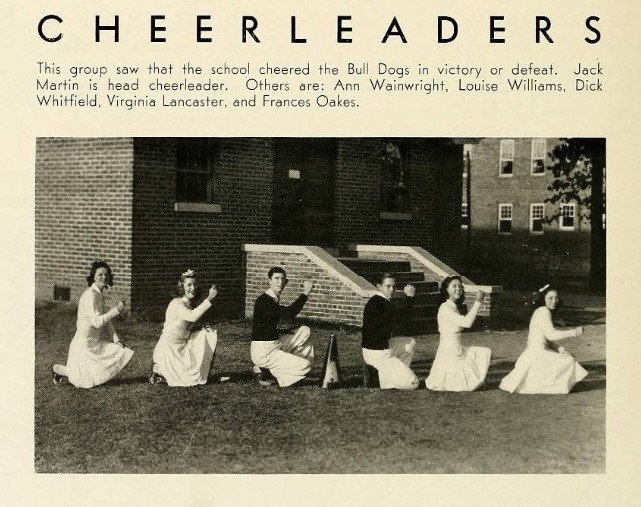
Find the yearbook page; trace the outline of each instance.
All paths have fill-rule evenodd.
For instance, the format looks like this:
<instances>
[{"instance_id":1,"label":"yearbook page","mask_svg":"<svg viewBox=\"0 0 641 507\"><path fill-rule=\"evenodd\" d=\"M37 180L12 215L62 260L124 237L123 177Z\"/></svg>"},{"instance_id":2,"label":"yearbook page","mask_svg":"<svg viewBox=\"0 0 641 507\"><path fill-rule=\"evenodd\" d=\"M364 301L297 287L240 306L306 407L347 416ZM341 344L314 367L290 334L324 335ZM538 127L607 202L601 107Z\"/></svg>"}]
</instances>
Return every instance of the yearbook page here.
<instances>
[{"instance_id":1,"label":"yearbook page","mask_svg":"<svg viewBox=\"0 0 641 507\"><path fill-rule=\"evenodd\" d=\"M639 389L635 286L639 283L637 147L641 40L635 25L639 9L631 1L451 2L278 1L82 2L62 1L3 7L2 140L7 156L2 178L5 350L1 497L6 505L311 505L463 504L638 505Z\"/></svg>"}]
</instances>

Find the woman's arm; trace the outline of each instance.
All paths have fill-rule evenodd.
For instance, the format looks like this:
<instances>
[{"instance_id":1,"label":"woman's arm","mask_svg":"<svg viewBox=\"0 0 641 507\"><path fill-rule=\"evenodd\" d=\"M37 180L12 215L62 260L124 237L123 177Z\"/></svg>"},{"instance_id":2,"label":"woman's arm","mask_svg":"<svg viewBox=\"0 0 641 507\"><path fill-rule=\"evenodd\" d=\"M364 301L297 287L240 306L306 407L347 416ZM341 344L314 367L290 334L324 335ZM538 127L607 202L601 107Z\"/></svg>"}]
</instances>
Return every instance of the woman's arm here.
<instances>
[{"instance_id":1,"label":"woman's arm","mask_svg":"<svg viewBox=\"0 0 641 507\"><path fill-rule=\"evenodd\" d=\"M564 330L554 328L550 311L546 309L545 311L541 312L541 316L539 318L539 324L542 328L545 338L551 342L573 337L581 336L584 330L580 327Z\"/></svg>"},{"instance_id":2,"label":"woman's arm","mask_svg":"<svg viewBox=\"0 0 641 507\"><path fill-rule=\"evenodd\" d=\"M120 303L115 307L105 313L101 313L102 310L100 302L101 295L92 291L90 295L90 300L87 302L81 301L79 311L84 312L88 315L92 326L99 329L106 325L115 317L120 313L119 306L120 308Z\"/></svg>"},{"instance_id":3,"label":"woman's arm","mask_svg":"<svg viewBox=\"0 0 641 507\"><path fill-rule=\"evenodd\" d=\"M480 301L475 301L471 309L467 315L461 315L458 310L446 304L445 310L442 315L442 318L447 322L463 328L470 328L473 324L477 316L481 306Z\"/></svg>"},{"instance_id":4,"label":"woman's arm","mask_svg":"<svg viewBox=\"0 0 641 507\"><path fill-rule=\"evenodd\" d=\"M200 305L193 309L190 309L185 306L184 305L181 300L175 300L170 304L174 305L173 312L181 319L191 323L195 322L203 316L204 314L212 305L211 301L209 299L205 299Z\"/></svg>"},{"instance_id":5,"label":"woman's arm","mask_svg":"<svg viewBox=\"0 0 641 507\"><path fill-rule=\"evenodd\" d=\"M212 300L216 297L218 292L216 287L213 284L209 291L207 298L198 306L194 309L190 309L185 306L184 305L181 300L174 300L171 304L175 306L173 309L178 317L188 322L195 322L203 316L205 312L212 307Z\"/></svg>"}]
</instances>

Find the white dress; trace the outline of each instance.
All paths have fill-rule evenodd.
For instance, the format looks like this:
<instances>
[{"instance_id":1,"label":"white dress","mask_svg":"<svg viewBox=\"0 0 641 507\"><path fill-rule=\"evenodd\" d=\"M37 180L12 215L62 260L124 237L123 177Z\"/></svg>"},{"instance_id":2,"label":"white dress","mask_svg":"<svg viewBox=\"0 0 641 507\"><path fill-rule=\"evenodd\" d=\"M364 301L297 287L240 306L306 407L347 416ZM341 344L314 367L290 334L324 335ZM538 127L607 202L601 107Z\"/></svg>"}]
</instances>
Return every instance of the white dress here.
<instances>
[{"instance_id":1,"label":"white dress","mask_svg":"<svg viewBox=\"0 0 641 507\"><path fill-rule=\"evenodd\" d=\"M472 326L480 308L480 302L476 301L467 315L461 315L455 303L449 299L439 307L437 318L440 336L439 346L429 375L425 382L427 389L442 391L471 391L479 387L484 382L489 366L492 351L488 348L475 346L467 347L461 345L461 331Z\"/></svg>"},{"instance_id":2,"label":"white dress","mask_svg":"<svg viewBox=\"0 0 641 507\"><path fill-rule=\"evenodd\" d=\"M533 314L530 323L527 348L518 359L513 370L501 381L500 388L511 393L534 394L567 394L577 382L586 377L587 371L568 353L551 350L548 342L576 336L576 331L572 329L563 331L554 328L550 310L544 306L537 309Z\"/></svg>"},{"instance_id":3,"label":"white dress","mask_svg":"<svg viewBox=\"0 0 641 507\"><path fill-rule=\"evenodd\" d=\"M169 386L190 386L206 384L217 344L217 331L206 328L192 332L192 325L212 306L210 301L206 298L197 308L191 309L190 301L186 298L176 298L170 302L167 309L162 333L153 353L154 371L165 378Z\"/></svg>"},{"instance_id":4,"label":"white dress","mask_svg":"<svg viewBox=\"0 0 641 507\"><path fill-rule=\"evenodd\" d=\"M119 314L117 307L105 312L103 292L94 284L83 293L78 304L77 326L76 333L71 342L66 367L67 375L70 383L77 387L90 388L108 381L117 376L130 360L133 354L132 350L115 343L119 339L110 321Z\"/></svg>"}]
</instances>

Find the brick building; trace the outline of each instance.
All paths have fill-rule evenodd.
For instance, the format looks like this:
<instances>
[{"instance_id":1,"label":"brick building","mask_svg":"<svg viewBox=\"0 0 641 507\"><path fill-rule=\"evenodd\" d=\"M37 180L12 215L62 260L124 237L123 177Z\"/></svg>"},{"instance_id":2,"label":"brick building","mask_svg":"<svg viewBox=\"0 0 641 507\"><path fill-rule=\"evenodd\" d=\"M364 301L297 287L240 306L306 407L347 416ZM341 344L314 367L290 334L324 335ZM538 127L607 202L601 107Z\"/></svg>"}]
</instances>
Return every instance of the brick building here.
<instances>
[{"instance_id":1,"label":"brick building","mask_svg":"<svg viewBox=\"0 0 641 507\"><path fill-rule=\"evenodd\" d=\"M602 250L603 262L605 255L605 243L594 246L588 210L575 202L553 204L545 201L552 195L548 188L555 177L548 168L553 163L550 154L561 139L531 138L485 138L465 146L466 167L463 178L462 235L463 249L466 253L468 273L478 281L490 280L508 286L530 287L552 280L563 285L588 286L593 256Z\"/></svg>"},{"instance_id":2,"label":"brick building","mask_svg":"<svg viewBox=\"0 0 641 507\"><path fill-rule=\"evenodd\" d=\"M109 261L115 274L115 292L137 312L165 309L178 275L189 267L196 270L203 284L214 281L221 289L218 301L223 314L240 317L245 309L247 244L320 246L337 255L352 244L409 245L424 248L444 262L457 266L461 256L460 213L463 146L451 139L302 138L39 138L36 143L35 248L36 297L43 299L61 298L76 301L86 286L84 279L91 261L97 258Z\"/></svg>"}]
</instances>

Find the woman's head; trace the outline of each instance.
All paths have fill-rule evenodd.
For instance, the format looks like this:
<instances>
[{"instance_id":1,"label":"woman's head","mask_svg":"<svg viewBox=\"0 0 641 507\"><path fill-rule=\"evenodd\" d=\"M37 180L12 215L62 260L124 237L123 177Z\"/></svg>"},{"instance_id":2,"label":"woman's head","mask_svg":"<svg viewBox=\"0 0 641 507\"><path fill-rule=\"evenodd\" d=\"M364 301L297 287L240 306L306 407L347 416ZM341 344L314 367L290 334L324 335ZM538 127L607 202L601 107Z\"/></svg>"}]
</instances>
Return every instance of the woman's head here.
<instances>
[{"instance_id":1,"label":"woman's head","mask_svg":"<svg viewBox=\"0 0 641 507\"><path fill-rule=\"evenodd\" d=\"M559 309L562 303L559 296L558 290L554 287L549 284L536 291L533 295L533 304L535 308L543 306L547 307L550 311L554 311Z\"/></svg>"},{"instance_id":2,"label":"woman's head","mask_svg":"<svg viewBox=\"0 0 641 507\"><path fill-rule=\"evenodd\" d=\"M111 269L107 263L103 261L93 261L89 274L86 278L89 286L95 283L101 290L107 287L113 286L113 277Z\"/></svg>"},{"instance_id":3,"label":"woman's head","mask_svg":"<svg viewBox=\"0 0 641 507\"><path fill-rule=\"evenodd\" d=\"M465 293L461 277L457 275L453 275L445 278L442 282L440 288L440 294L441 302L444 302L450 299L459 306L465 301Z\"/></svg>"},{"instance_id":4,"label":"woman's head","mask_svg":"<svg viewBox=\"0 0 641 507\"><path fill-rule=\"evenodd\" d=\"M178 297L186 297L191 300L195 298L198 294L198 289L196 281L196 276L194 270L189 269L181 275L178 281L176 289L176 293Z\"/></svg>"}]
</instances>

